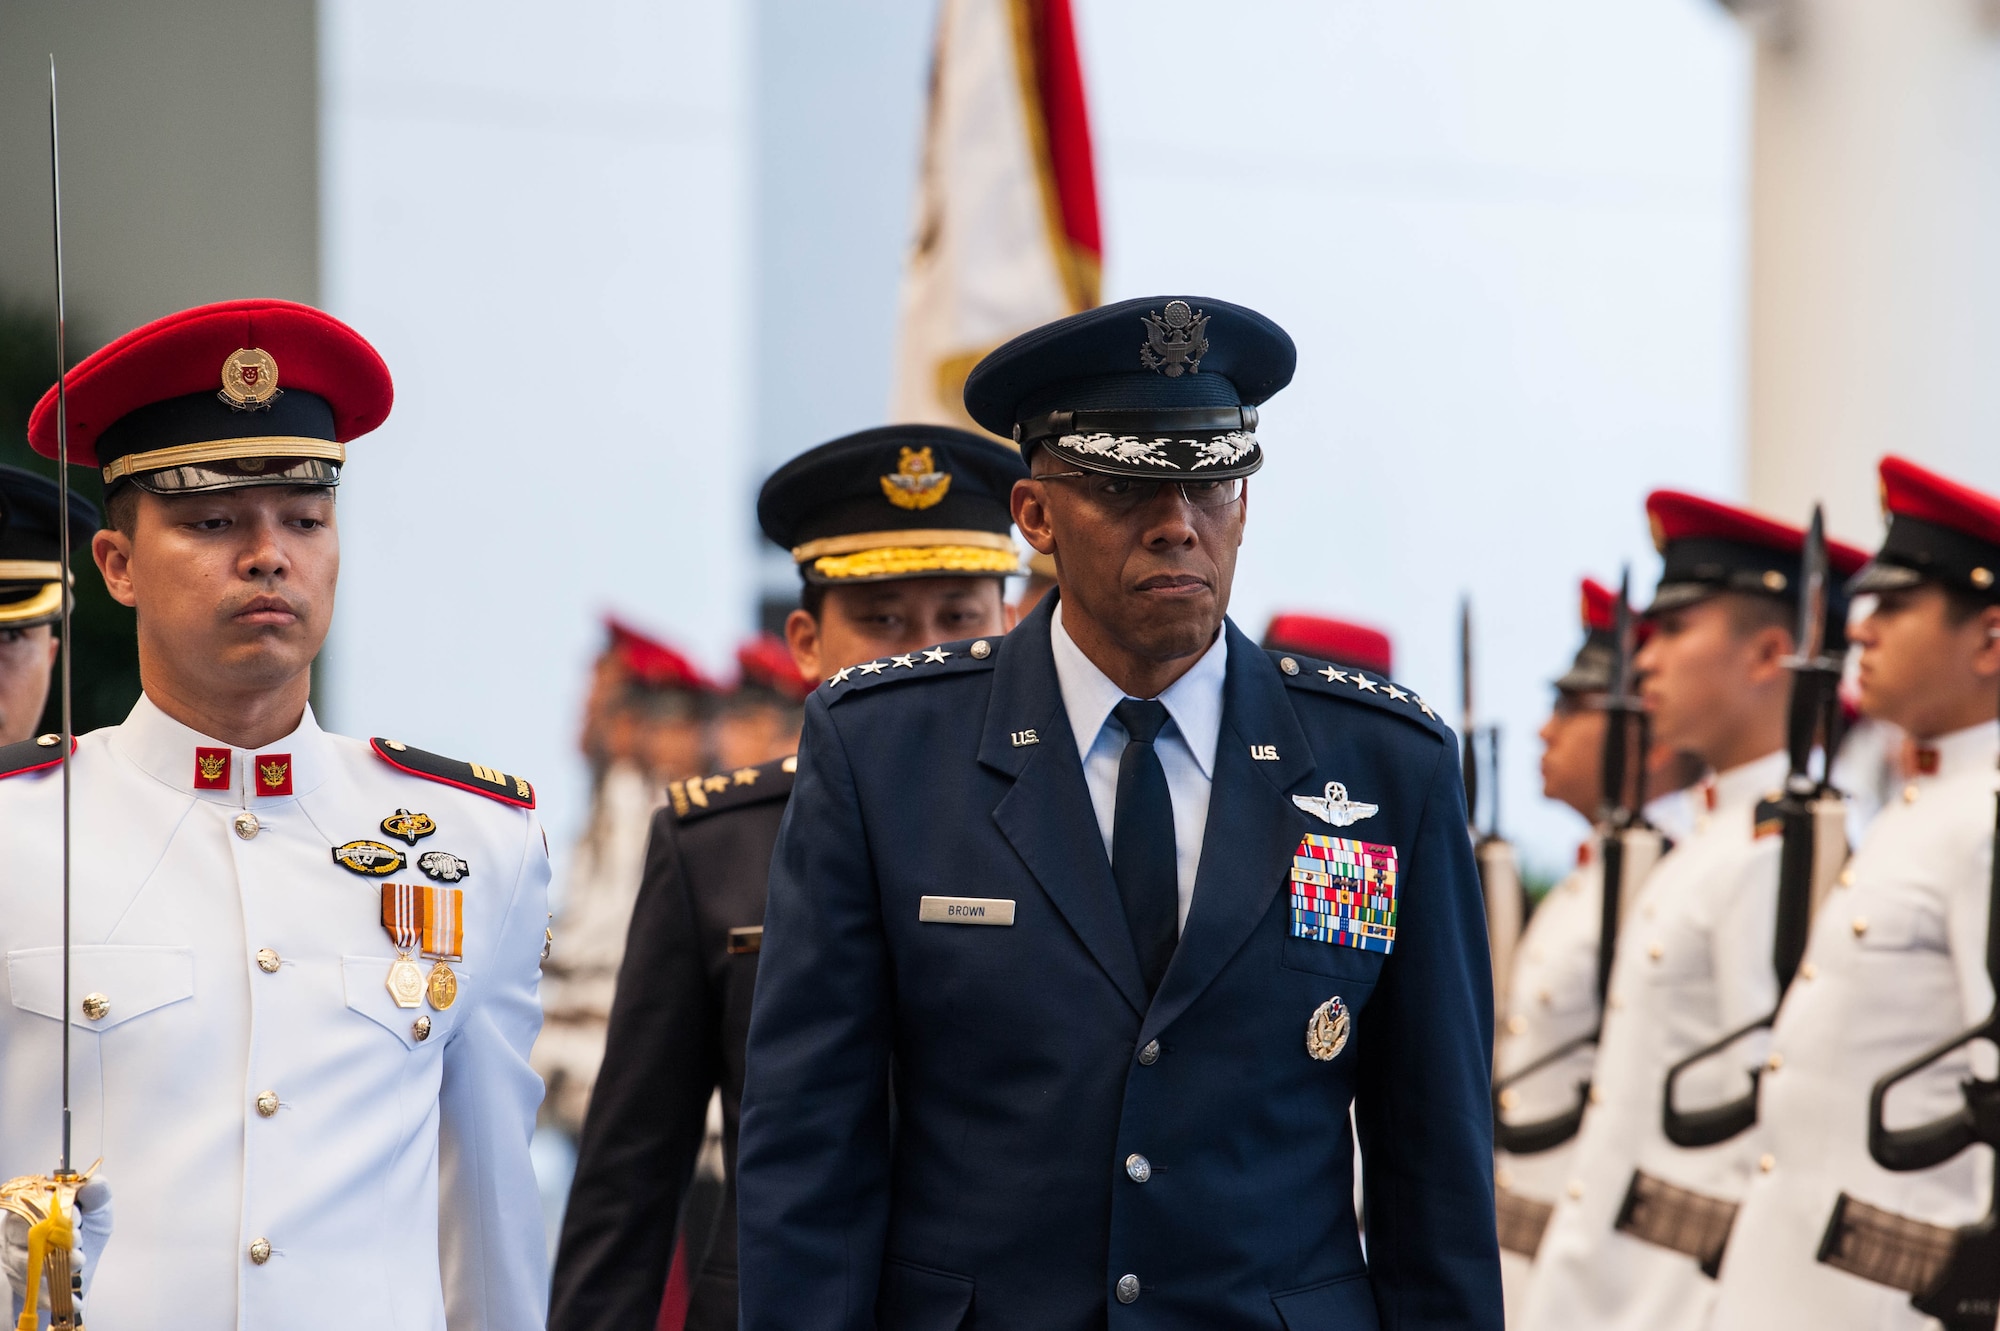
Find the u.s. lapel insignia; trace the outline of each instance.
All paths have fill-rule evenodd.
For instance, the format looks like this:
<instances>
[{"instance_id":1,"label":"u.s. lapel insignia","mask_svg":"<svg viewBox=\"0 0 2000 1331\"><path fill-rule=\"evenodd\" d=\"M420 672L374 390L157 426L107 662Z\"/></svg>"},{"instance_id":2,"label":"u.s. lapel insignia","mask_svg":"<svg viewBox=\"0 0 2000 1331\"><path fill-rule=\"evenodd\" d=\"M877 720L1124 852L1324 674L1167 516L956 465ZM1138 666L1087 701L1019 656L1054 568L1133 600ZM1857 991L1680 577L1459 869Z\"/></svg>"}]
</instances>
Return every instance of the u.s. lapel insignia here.
<instances>
[{"instance_id":1,"label":"u.s. lapel insignia","mask_svg":"<svg viewBox=\"0 0 2000 1331\"><path fill-rule=\"evenodd\" d=\"M1345 1048L1351 1029L1351 1017L1340 997L1334 996L1323 1003L1314 1011L1308 1023L1306 1035L1306 1047L1310 1057L1318 1061L1331 1061Z\"/></svg>"},{"instance_id":2,"label":"u.s. lapel insignia","mask_svg":"<svg viewBox=\"0 0 2000 1331\"><path fill-rule=\"evenodd\" d=\"M436 881L451 883L459 881L469 876L470 870L468 861L449 853L441 851L431 851L419 856L417 862L418 868L426 875Z\"/></svg>"},{"instance_id":3,"label":"u.s. lapel insignia","mask_svg":"<svg viewBox=\"0 0 2000 1331\"><path fill-rule=\"evenodd\" d=\"M340 866L360 875L379 878L389 876L404 867L405 859L394 847L371 840L355 840L332 848L332 858Z\"/></svg>"},{"instance_id":4,"label":"u.s. lapel insignia","mask_svg":"<svg viewBox=\"0 0 2000 1331\"><path fill-rule=\"evenodd\" d=\"M1344 785L1338 782L1330 782L1325 785L1323 797L1292 796L1295 805L1334 826L1344 827L1379 813L1379 806L1349 799Z\"/></svg>"},{"instance_id":5,"label":"u.s. lapel insignia","mask_svg":"<svg viewBox=\"0 0 2000 1331\"><path fill-rule=\"evenodd\" d=\"M426 813L415 813L405 808L397 808L393 814L383 819L379 825L384 834L404 841L413 848L421 839L436 833L437 827L435 821Z\"/></svg>"},{"instance_id":6,"label":"u.s. lapel insignia","mask_svg":"<svg viewBox=\"0 0 2000 1331\"><path fill-rule=\"evenodd\" d=\"M932 448L927 446L919 449L902 447L896 473L879 478L884 495L895 506L908 510L923 510L935 505L944 499L950 487L951 474L935 470Z\"/></svg>"},{"instance_id":7,"label":"u.s. lapel insignia","mask_svg":"<svg viewBox=\"0 0 2000 1331\"><path fill-rule=\"evenodd\" d=\"M1160 314L1147 313L1141 316L1146 332L1146 342L1140 347L1140 359L1145 368L1172 377L1196 373L1201 359L1207 354L1209 347L1205 332L1208 315L1191 308L1187 302L1178 299L1168 302Z\"/></svg>"}]
</instances>

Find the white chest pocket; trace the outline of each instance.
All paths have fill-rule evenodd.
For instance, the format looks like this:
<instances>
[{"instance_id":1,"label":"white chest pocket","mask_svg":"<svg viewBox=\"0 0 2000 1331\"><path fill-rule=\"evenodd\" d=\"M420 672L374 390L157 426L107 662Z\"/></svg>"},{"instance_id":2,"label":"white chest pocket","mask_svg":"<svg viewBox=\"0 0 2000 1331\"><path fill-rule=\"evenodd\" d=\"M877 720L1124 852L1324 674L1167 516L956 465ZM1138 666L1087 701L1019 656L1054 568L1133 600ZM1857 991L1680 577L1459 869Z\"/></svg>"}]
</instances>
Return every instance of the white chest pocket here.
<instances>
[{"instance_id":1,"label":"white chest pocket","mask_svg":"<svg viewBox=\"0 0 2000 1331\"><path fill-rule=\"evenodd\" d=\"M1918 888L1890 885L1856 893L1847 901L1836 893L1824 907L1836 914L1859 948L1869 952L1944 952L1947 944L1946 924L1940 903Z\"/></svg>"},{"instance_id":2,"label":"white chest pocket","mask_svg":"<svg viewBox=\"0 0 2000 1331\"><path fill-rule=\"evenodd\" d=\"M387 977L395 958L384 956L347 956L342 957L345 997L350 1010L370 1019L401 1041L409 1050L440 1047L447 1041L467 1003L472 972L455 962L450 965L457 982L457 993L450 1006L442 1010L431 1005L428 995L414 1008L399 1007L387 986ZM433 963L420 960L416 963L428 974Z\"/></svg>"},{"instance_id":3,"label":"white chest pocket","mask_svg":"<svg viewBox=\"0 0 2000 1331\"><path fill-rule=\"evenodd\" d=\"M194 956L192 947L81 945L71 949L70 1014L75 1030L103 1032L194 996ZM62 1014L63 950L59 947L16 950L6 956L10 994L15 1007L59 1022Z\"/></svg>"}]
</instances>

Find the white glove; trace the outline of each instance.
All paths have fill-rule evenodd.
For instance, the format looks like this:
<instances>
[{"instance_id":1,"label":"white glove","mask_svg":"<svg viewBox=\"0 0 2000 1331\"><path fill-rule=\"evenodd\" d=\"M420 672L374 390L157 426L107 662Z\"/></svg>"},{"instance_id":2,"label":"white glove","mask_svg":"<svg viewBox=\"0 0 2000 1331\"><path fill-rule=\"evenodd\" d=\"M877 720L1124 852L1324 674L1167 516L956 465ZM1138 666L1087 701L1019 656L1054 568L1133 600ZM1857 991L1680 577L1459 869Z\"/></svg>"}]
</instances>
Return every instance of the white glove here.
<instances>
[{"instance_id":1,"label":"white glove","mask_svg":"<svg viewBox=\"0 0 2000 1331\"><path fill-rule=\"evenodd\" d=\"M86 1294L99 1256L112 1231L111 1187L101 1178L93 1178L78 1191L72 1220L74 1235L71 1262L73 1271L81 1277ZM4 1267L9 1286L12 1317L18 1322L25 1297L29 1248L29 1222L11 1211L0 1214L0 1267ZM46 1270L40 1283L38 1305L45 1316L51 1308Z\"/></svg>"}]
</instances>

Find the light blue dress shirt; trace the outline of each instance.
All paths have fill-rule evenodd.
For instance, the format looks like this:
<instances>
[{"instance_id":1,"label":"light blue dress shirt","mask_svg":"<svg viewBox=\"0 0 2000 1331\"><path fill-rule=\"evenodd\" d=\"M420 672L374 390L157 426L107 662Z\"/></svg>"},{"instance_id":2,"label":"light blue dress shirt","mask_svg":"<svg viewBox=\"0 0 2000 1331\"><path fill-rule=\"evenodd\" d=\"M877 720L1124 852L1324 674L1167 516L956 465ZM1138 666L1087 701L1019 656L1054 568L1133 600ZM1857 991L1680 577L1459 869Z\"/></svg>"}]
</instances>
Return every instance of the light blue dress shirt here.
<instances>
[{"instance_id":1,"label":"light blue dress shirt","mask_svg":"<svg viewBox=\"0 0 2000 1331\"><path fill-rule=\"evenodd\" d=\"M1215 641L1190 670L1157 697L1171 718L1154 743L1168 783L1174 813L1179 925L1184 929L1193 894L1207 817L1222 710L1227 648L1227 634L1218 633ZM1111 856L1118 770L1129 736L1111 712L1128 695L1087 658L1066 632L1060 603L1053 614L1051 646L1063 702L1077 745L1107 859Z\"/></svg>"}]
</instances>

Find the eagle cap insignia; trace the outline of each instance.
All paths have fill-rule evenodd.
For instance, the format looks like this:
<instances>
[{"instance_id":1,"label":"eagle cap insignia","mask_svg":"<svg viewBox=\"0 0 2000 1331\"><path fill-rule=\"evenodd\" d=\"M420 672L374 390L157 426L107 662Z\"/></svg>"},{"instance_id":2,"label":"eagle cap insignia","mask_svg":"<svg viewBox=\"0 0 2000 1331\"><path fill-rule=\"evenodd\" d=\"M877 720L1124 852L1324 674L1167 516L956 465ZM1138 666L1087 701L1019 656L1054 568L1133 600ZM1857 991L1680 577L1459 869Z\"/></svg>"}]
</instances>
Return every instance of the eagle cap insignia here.
<instances>
[{"instance_id":1,"label":"eagle cap insignia","mask_svg":"<svg viewBox=\"0 0 2000 1331\"><path fill-rule=\"evenodd\" d=\"M1331 1061L1343 1050L1348 1040L1351 1028L1351 1017L1340 997L1336 995L1320 1005L1314 1012L1309 1020L1306 1036L1307 1053L1316 1061Z\"/></svg>"},{"instance_id":2,"label":"eagle cap insignia","mask_svg":"<svg viewBox=\"0 0 2000 1331\"><path fill-rule=\"evenodd\" d=\"M1191 308L1187 302L1177 299L1167 303L1162 312L1141 315L1148 337L1140 349L1140 358L1144 367L1169 377L1198 372L1200 360L1207 354L1209 347L1205 332L1208 315Z\"/></svg>"},{"instance_id":3,"label":"eagle cap insignia","mask_svg":"<svg viewBox=\"0 0 2000 1331\"><path fill-rule=\"evenodd\" d=\"M222 366L219 399L236 411L269 410L273 402L282 395L278 387L278 369L275 359L266 351L256 348L243 348L231 353Z\"/></svg>"},{"instance_id":4,"label":"eagle cap insignia","mask_svg":"<svg viewBox=\"0 0 2000 1331\"><path fill-rule=\"evenodd\" d=\"M947 495L951 481L950 473L936 470L931 446L918 449L902 447L896 472L879 478L885 497L895 506L908 510L923 510L938 504Z\"/></svg>"}]
</instances>

